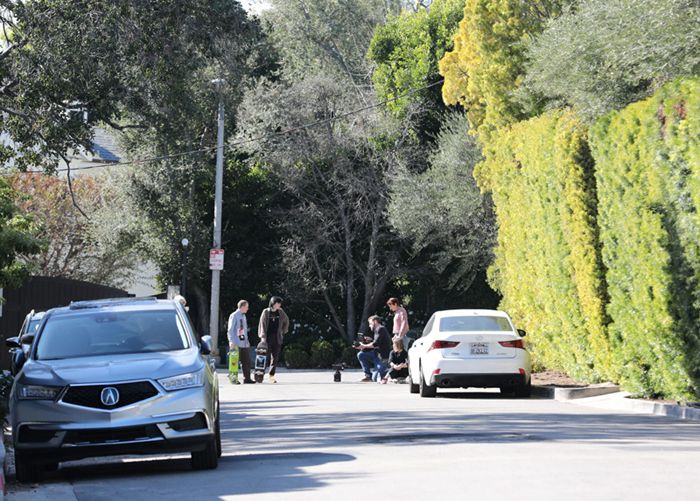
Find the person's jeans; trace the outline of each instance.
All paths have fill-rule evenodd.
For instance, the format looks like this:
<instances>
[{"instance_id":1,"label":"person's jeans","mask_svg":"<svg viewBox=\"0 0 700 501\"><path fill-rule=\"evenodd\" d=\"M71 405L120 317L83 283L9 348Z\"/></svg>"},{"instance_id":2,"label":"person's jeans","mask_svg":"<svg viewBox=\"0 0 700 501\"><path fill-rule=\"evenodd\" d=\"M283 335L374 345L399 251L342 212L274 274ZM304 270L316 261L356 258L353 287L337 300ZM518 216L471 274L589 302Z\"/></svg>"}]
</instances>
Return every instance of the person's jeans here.
<instances>
[{"instance_id":1,"label":"person's jeans","mask_svg":"<svg viewBox=\"0 0 700 501\"><path fill-rule=\"evenodd\" d=\"M369 377L376 381L381 378L383 378L387 371L387 365L375 351L362 351L358 353L357 357L363 369L365 376Z\"/></svg>"},{"instance_id":2,"label":"person's jeans","mask_svg":"<svg viewBox=\"0 0 700 501\"><path fill-rule=\"evenodd\" d=\"M268 356L269 372L269 376L274 376L277 368L279 364L280 354L281 356L282 345L275 342L272 343L268 341Z\"/></svg>"}]
</instances>

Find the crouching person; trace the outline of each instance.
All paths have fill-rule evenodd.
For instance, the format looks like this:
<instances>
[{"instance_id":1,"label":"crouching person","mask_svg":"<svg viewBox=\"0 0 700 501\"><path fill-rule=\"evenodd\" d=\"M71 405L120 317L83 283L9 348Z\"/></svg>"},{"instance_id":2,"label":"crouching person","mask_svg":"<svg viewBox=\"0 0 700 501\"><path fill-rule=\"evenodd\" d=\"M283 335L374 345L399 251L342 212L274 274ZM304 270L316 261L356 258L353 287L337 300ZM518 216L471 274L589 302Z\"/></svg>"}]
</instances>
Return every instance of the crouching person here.
<instances>
[{"instance_id":1,"label":"crouching person","mask_svg":"<svg viewBox=\"0 0 700 501\"><path fill-rule=\"evenodd\" d=\"M393 339L393 348L389 358L389 371L385 377L384 382L390 380L395 383L405 383L408 376L408 354L404 347L404 340L398 336Z\"/></svg>"},{"instance_id":2,"label":"crouching person","mask_svg":"<svg viewBox=\"0 0 700 501\"><path fill-rule=\"evenodd\" d=\"M381 382L384 378L388 369L388 360L391 349L391 339L387 330L382 324L379 316L374 315L368 319L369 326L373 333L373 340L369 343L360 343L357 349L361 350L357 355L364 372L364 378L360 381L374 381Z\"/></svg>"}]
</instances>

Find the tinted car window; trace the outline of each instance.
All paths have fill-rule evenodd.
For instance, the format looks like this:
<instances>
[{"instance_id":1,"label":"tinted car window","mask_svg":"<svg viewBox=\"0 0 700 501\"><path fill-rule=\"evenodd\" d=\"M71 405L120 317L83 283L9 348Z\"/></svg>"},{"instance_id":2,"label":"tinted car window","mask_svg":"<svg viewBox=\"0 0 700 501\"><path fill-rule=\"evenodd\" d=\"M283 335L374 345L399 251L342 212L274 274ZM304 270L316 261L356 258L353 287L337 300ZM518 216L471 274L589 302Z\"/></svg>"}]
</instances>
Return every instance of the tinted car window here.
<instances>
[{"instance_id":1,"label":"tinted car window","mask_svg":"<svg viewBox=\"0 0 700 501\"><path fill-rule=\"evenodd\" d=\"M31 334L35 334L41 322L41 319L35 319L31 320L27 328L27 333Z\"/></svg>"},{"instance_id":2,"label":"tinted car window","mask_svg":"<svg viewBox=\"0 0 700 501\"><path fill-rule=\"evenodd\" d=\"M482 331L492 331L497 332L512 331L512 328L507 318L503 317L485 316L455 316L453 317L445 317L440 320L440 332L447 332Z\"/></svg>"},{"instance_id":3,"label":"tinted car window","mask_svg":"<svg viewBox=\"0 0 700 501\"><path fill-rule=\"evenodd\" d=\"M433 315L429 320L425 326L423 331L422 336L426 336L429 335L429 334L432 329L435 319L435 315Z\"/></svg>"},{"instance_id":4,"label":"tinted car window","mask_svg":"<svg viewBox=\"0 0 700 501\"><path fill-rule=\"evenodd\" d=\"M116 354L182 350L189 346L187 334L178 315L172 310L103 312L79 312L48 318L37 344L36 353L38 359L54 359Z\"/></svg>"}]
</instances>

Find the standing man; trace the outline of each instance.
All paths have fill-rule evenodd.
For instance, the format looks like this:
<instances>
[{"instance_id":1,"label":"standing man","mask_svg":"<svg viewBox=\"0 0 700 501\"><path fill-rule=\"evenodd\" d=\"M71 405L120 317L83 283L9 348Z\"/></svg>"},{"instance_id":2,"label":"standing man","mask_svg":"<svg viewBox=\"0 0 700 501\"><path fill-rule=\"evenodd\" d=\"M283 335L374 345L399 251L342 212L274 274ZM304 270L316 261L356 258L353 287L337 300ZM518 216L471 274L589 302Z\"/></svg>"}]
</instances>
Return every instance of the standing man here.
<instances>
[{"instance_id":1,"label":"standing man","mask_svg":"<svg viewBox=\"0 0 700 501\"><path fill-rule=\"evenodd\" d=\"M231 314L228 320L228 332L229 348L232 353L235 349L238 353L238 357L242 366L243 374L243 384L250 384L255 382L250 378L251 370L250 343L248 337L248 328L246 314L249 308L249 303L245 300L240 300L237 305L238 309ZM235 380L234 384L238 384L237 369L235 372Z\"/></svg>"},{"instance_id":2,"label":"standing man","mask_svg":"<svg viewBox=\"0 0 700 501\"><path fill-rule=\"evenodd\" d=\"M361 350L358 354L358 359L363 368L366 377L362 381L367 381L371 379L380 383L388 370L388 361L391 348L391 339L387 330L382 324L379 316L375 315L368 318L369 326L374 335L373 340L369 343L359 343L357 349ZM372 349L372 351L367 351L367 349Z\"/></svg>"},{"instance_id":3,"label":"standing man","mask_svg":"<svg viewBox=\"0 0 700 501\"><path fill-rule=\"evenodd\" d=\"M273 296L270 300L269 307L263 310L260 318L258 335L261 340L266 342L268 347L269 367L269 380L272 384L277 382L275 376L277 366L279 362L284 336L288 331L289 327L289 321L288 317L281 307L283 300L279 297Z\"/></svg>"},{"instance_id":4,"label":"standing man","mask_svg":"<svg viewBox=\"0 0 700 501\"><path fill-rule=\"evenodd\" d=\"M409 327L406 309L400 304L397 298L392 297L387 301L387 305L394 314L393 325L393 338L397 338L401 339L404 345L404 350L408 350L409 339L407 335Z\"/></svg>"}]
</instances>

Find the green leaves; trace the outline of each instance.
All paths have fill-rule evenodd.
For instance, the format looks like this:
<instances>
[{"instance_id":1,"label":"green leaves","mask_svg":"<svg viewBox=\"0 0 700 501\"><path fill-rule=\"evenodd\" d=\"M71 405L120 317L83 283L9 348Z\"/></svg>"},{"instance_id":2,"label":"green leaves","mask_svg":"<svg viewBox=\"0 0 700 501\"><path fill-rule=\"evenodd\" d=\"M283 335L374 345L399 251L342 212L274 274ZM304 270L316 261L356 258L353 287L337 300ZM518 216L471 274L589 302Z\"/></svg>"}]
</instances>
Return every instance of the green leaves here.
<instances>
[{"instance_id":1,"label":"green leaves","mask_svg":"<svg viewBox=\"0 0 700 501\"><path fill-rule=\"evenodd\" d=\"M695 398L700 392L700 358L697 354L700 343L700 249L697 238L700 228L700 185L697 181L700 175L700 79L687 79L668 84L650 98L603 117L593 127L591 140L596 163L600 205L599 223L609 294L608 312L613 322L609 327L615 364L625 386L635 393L647 395L662 395L678 399Z\"/></svg>"},{"instance_id":2,"label":"green leaves","mask_svg":"<svg viewBox=\"0 0 700 501\"><path fill-rule=\"evenodd\" d=\"M594 0L585 2L553 21L528 47L527 75L523 87L536 98L538 94L552 105L573 105L581 115L589 120L648 96L660 85L679 75L697 74L700 69L700 6L696 0Z\"/></svg>"},{"instance_id":3,"label":"green leaves","mask_svg":"<svg viewBox=\"0 0 700 501\"><path fill-rule=\"evenodd\" d=\"M22 280L29 275L29 267L18 258L23 255L30 256L40 251L41 243L36 237L37 229L31 220L18 210L17 203L18 193L13 190L4 176L0 176L0 287L17 287L21 285Z\"/></svg>"},{"instance_id":4,"label":"green leaves","mask_svg":"<svg viewBox=\"0 0 700 501\"><path fill-rule=\"evenodd\" d=\"M499 231L494 264L489 271L492 284L504 295L501 307L512 315L516 323L529 332L529 345L538 361L547 367L562 370L580 380L593 381L610 376L604 307L606 299L596 217L596 188L593 178L593 165L587 143L587 132L571 112L553 112L503 129L492 135L485 152L485 161L476 168L476 176L482 188L492 193Z\"/></svg>"}]
</instances>

